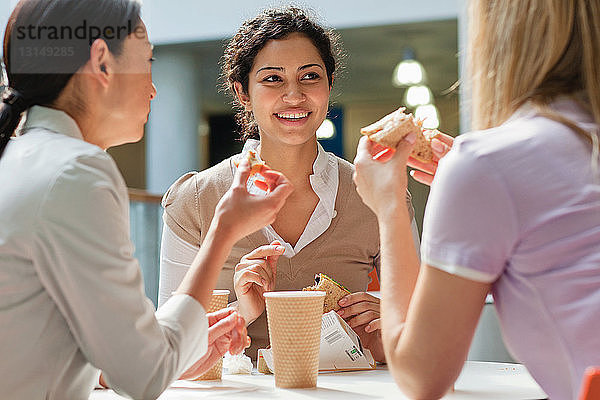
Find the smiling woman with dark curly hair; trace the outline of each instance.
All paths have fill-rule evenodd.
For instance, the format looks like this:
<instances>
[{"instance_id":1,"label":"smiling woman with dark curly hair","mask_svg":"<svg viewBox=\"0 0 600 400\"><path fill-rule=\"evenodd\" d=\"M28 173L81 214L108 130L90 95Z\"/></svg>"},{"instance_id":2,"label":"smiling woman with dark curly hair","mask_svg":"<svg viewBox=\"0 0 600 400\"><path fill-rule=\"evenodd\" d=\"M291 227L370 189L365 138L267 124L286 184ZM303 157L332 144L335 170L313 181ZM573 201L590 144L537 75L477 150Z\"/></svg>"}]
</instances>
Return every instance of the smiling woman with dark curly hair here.
<instances>
[{"instance_id":1,"label":"smiling woman with dark curly hair","mask_svg":"<svg viewBox=\"0 0 600 400\"><path fill-rule=\"evenodd\" d=\"M263 292L273 290L296 290L312 284L315 274L325 273L342 283L354 293L346 297L339 312L357 332L378 361L384 361L380 334L379 299L366 293L370 271L378 266L379 254L378 227L376 218L363 204L357 194L352 180L353 168L349 162L324 151L317 141L316 132L327 116L330 93L338 70L339 48L337 35L318 24L303 10L292 7L280 9L270 9L243 23L226 47L222 63L225 85L233 97L242 138L246 141L243 152L254 150L271 168L283 172L296 188L273 223L237 243L219 278L218 287L235 292L234 304L250 325L248 329L254 343L250 354L255 359L257 348L266 347L268 340ZM163 199L165 227L162 246L159 304L166 300L191 262L196 248L203 242L214 208L231 179L237 155L205 171L186 174L171 187ZM253 180L248 187L257 196L262 193ZM408 197L405 205L412 211L412 206ZM415 224L415 243L419 247Z\"/></svg>"}]
</instances>

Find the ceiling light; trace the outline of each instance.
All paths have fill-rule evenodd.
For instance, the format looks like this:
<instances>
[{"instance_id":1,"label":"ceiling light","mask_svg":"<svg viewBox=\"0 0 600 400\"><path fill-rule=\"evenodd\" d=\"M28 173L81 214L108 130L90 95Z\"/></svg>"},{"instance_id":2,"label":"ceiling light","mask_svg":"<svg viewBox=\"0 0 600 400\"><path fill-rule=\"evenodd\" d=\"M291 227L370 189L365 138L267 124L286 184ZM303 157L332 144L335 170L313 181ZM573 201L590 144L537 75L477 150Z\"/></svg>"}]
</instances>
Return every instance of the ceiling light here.
<instances>
[{"instance_id":1,"label":"ceiling light","mask_svg":"<svg viewBox=\"0 0 600 400\"><path fill-rule=\"evenodd\" d=\"M334 125L332 121L328 119L325 119L321 125L316 131L317 139L330 139L334 137L336 132L335 126Z\"/></svg>"},{"instance_id":2,"label":"ceiling light","mask_svg":"<svg viewBox=\"0 0 600 400\"><path fill-rule=\"evenodd\" d=\"M397 64L394 70L392 82L395 87L403 87L422 84L425 80L425 72L422 65L415 58L414 51L409 48L405 48L403 56L403 60Z\"/></svg>"},{"instance_id":3,"label":"ceiling light","mask_svg":"<svg viewBox=\"0 0 600 400\"><path fill-rule=\"evenodd\" d=\"M405 94L405 104L411 107L416 107L420 105L432 104L432 95L431 91L427 86L423 85L419 85L417 86L410 86L407 90Z\"/></svg>"},{"instance_id":4,"label":"ceiling light","mask_svg":"<svg viewBox=\"0 0 600 400\"><path fill-rule=\"evenodd\" d=\"M432 104L428 104L426 105L422 105L417 107L415 111L415 118L423 121L423 128L428 129L437 129L440 123L439 120L439 116L438 111L436 106Z\"/></svg>"}]
</instances>

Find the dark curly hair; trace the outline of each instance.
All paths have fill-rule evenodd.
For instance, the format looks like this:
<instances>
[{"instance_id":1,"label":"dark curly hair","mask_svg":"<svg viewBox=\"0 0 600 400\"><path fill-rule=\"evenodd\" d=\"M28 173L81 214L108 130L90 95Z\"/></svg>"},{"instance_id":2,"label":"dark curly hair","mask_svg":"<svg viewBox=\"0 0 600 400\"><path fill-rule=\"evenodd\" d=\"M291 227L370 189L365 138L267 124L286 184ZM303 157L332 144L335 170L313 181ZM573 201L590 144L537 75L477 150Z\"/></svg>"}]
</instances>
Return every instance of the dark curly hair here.
<instances>
[{"instance_id":1,"label":"dark curly hair","mask_svg":"<svg viewBox=\"0 0 600 400\"><path fill-rule=\"evenodd\" d=\"M241 129L241 139L245 141L250 138L259 139L258 127L251 112L245 110L235 94L234 82L240 82L244 91L248 94L249 77L255 58L262 48L271 40L282 39L293 33L300 33L306 35L313 43L317 49L324 63L330 88L333 84L333 74L339 66L340 51L339 36L331 30L325 28L313 21L305 10L292 6L282 8L271 8L262 12L257 16L244 22L236 33L226 46L222 60L222 78L225 90L233 96L233 103L236 110L236 120Z\"/></svg>"}]
</instances>

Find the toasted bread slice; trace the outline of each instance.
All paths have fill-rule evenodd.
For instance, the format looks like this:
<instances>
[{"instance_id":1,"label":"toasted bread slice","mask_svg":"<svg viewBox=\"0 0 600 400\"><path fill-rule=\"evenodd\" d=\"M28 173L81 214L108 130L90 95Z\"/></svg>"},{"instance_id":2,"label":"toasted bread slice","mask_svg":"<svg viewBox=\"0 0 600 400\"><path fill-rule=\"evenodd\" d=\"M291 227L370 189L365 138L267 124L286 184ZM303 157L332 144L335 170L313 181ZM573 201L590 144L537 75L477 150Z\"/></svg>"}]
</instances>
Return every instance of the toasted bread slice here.
<instances>
[{"instance_id":1,"label":"toasted bread slice","mask_svg":"<svg viewBox=\"0 0 600 400\"><path fill-rule=\"evenodd\" d=\"M440 132L436 130L423 130L422 134L418 134L416 141L411 152L411 156L421 161L426 162L431 162L433 159L433 152L431 147L431 143L432 139L436 137Z\"/></svg>"},{"instance_id":2,"label":"toasted bread slice","mask_svg":"<svg viewBox=\"0 0 600 400\"><path fill-rule=\"evenodd\" d=\"M323 313L326 313L332 310L336 311L341 308L338 304L340 299L351 293L349 290L328 276L322 273L315 275L315 285L303 288L303 290L310 291L323 291L327 293L324 302L324 308Z\"/></svg>"},{"instance_id":3,"label":"toasted bread slice","mask_svg":"<svg viewBox=\"0 0 600 400\"><path fill-rule=\"evenodd\" d=\"M245 155L246 159L247 159L251 169L251 174L261 173L265 169L270 169L267 165L257 157L255 150L248 150ZM234 166L238 167L243 155L239 158L234 160Z\"/></svg>"},{"instance_id":4,"label":"toasted bread slice","mask_svg":"<svg viewBox=\"0 0 600 400\"><path fill-rule=\"evenodd\" d=\"M387 115L378 121L368 126L361 129L361 134L366 135L373 141L388 148L395 149L400 141L410 133L417 133L417 138L411 154L415 158L424 162L431 162L433 158L433 153L431 149L431 138L424 134L420 121L415 120L412 114L404 114L405 108L403 107Z\"/></svg>"}]
</instances>

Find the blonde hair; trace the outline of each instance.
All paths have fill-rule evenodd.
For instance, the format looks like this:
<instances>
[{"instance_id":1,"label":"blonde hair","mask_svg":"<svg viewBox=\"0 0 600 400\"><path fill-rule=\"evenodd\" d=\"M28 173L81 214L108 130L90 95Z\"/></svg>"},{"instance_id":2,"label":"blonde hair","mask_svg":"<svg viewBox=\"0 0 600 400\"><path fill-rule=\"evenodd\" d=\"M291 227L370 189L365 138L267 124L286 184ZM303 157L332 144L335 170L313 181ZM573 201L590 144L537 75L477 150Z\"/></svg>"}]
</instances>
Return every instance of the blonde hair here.
<instances>
[{"instance_id":1,"label":"blonde hair","mask_svg":"<svg viewBox=\"0 0 600 400\"><path fill-rule=\"evenodd\" d=\"M596 123L600 125L600 0L470 0L469 53L473 95L473 128L485 129L502 124L521 106L527 102L533 103L540 113L564 124L594 143L597 142L596 133L584 131L571 121L550 109L549 105L557 96L564 95L571 96L590 111Z\"/></svg>"}]
</instances>

